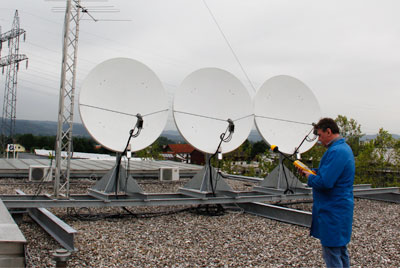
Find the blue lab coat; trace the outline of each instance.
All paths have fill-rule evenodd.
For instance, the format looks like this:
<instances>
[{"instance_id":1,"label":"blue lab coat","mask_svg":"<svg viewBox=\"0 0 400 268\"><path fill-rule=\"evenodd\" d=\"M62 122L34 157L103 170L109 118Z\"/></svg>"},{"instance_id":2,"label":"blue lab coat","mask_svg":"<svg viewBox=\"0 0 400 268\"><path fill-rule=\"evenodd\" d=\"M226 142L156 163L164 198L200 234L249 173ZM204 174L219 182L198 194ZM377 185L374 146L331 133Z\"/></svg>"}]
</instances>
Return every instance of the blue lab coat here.
<instances>
[{"instance_id":1,"label":"blue lab coat","mask_svg":"<svg viewBox=\"0 0 400 268\"><path fill-rule=\"evenodd\" d=\"M353 188L355 169L354 155L349 145L342 138L333 142L329 147L321 159L319 167L316 171L317 175L309 175L308 180L308 186L312 187L313 193L312 226L311 225L310 235L320 239L323 246L332 247L338 247L347 245L350 241L352 228L354 201L353 192Z\"/></svg>"}]
</instances>

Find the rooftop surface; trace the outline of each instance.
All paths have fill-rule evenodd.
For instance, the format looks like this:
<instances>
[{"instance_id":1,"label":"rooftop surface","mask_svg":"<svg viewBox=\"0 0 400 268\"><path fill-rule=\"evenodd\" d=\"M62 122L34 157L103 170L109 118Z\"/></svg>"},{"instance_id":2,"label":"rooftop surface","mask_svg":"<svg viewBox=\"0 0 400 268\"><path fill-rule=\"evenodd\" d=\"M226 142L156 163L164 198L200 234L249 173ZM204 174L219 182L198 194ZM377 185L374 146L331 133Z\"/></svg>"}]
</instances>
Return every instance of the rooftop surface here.
<instances>
[{"instance_id":1,"label":"rooftop surface","mask_svg":"<svg viewBox=\"0 0 400 268\"><path fill-rule=\"evenodd\" d=\"M131 160L129 163L129 169L131 174L148 175L158 176L159 169L162 167L178 167L181 173L186 173L193 176L196 172L202 168L201 166L191 164L187 164L173 161L154 161L148 160L137 161ZM29 166L51 166L55 167L55 160L51 161L50 159L8 159L0 158L0 177L6 178L19 177L23 177L27 178L29 174ZM79 177L91 175L98 177L106 173L115 165L115 160L100 160L78 159L71 159L71 177ZM122 161L122 165L127 166L127 161Z\"/></svg>"},{"instance_id":2,"label":"rooftop surface","mask_svg":"<svg viewBox=\"0 0 400 268\"><path fill-rule=\"evenodd\" d=\"M177 212L185 207L132 207L128 209L137 215L123 218L106 216L128 213L120 208L108 209L91 209L83 210L50 209L59 217L78 231L75 242L78 251L72 254L68 267L323 267L319 241L309 236L309 229L263 218L236 211L227 211L224 215L218 216L199 215L195 210ZM397 217L400 205L384 202L356 199L352 240L349 245L352 267L399 267L400 261L398 250L400 246L400 222ZM60 246L36 224L28 216L19 225L28 242L29 265L37 267L54 267L50 254ZM187 181L171 182L160 182L140 180L139 183L145 192L175 192ZM27 194L34 193L37 186L28 183L24 180L11 180L1 179L0 194L15 193L15 188L20 188ZM87 179L71 185L72 192L84 193L91 184ZM252 186L250 182L227 181L236 190L244 190ZM311 203L300 203L290 207L310 211ZM165 212L157 215L156 212Z\"/></svg>"}]
</instances>

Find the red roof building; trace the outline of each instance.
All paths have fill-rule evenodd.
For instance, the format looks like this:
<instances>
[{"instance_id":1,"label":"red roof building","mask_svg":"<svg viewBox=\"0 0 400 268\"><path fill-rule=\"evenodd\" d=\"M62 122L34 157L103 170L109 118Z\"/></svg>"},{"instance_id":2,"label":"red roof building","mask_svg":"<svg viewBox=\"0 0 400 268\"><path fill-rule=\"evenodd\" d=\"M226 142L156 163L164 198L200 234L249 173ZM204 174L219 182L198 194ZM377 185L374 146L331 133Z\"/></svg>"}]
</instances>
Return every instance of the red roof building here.
<instances>
[{"instance_id":1,"label":"red roof building","mask_svg":"<svg viewBox=\"0 0 400 268\"><path fill-rule=\"evenodd\" d=\"M205 154L199 151L189 144L169 144L164 147L163 152L165 154L169 154L173 156L173 160L177 161L178 160L182 162L201 165L204 165L205 161Z\"/></svg>"}]
</instances>

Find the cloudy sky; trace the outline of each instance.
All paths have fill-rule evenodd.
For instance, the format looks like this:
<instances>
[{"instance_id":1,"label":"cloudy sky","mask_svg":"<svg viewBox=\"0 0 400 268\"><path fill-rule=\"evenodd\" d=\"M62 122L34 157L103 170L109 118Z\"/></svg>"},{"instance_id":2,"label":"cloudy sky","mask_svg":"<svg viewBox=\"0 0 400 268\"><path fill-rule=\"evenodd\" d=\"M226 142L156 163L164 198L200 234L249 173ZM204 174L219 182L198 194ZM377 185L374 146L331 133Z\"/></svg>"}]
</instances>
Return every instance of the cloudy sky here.
<instances>
[{"instance_id":1,"label":"cloudy sky","mask_svg":"<svg viewBox=\"0 0 400 268\"><path fill-rule=\"evenodd\" d=\"M155 71L165 86L171 103L175 91L187 75L198 69L206 67L218 67L230 72L240 79L246 86L251 96L255 95L256 91L267 79L280 74L291 75L304 82L314 93L320 104L324 116L335 117L339 114L355 119L361 124L363 133L375 133L382 127L392 133L400 134L400 15L400 1L393 0L228 0L109 0L93 2L82 2L84 6L112 6L121 12L115 13L91 13L96 19L129 20L125 21L90 21L87 15L83 16L80 26L77 83L77 92L89 71L104 60L116 57L129 57L142 62ZM30 57L28 70L22 63L19 73L17 103L17 119L48 120L57 121L62 48L63 13L52 12L53 7L65 7L65 1L23 0L1 0L0 11L0 23L3 33L11 29L14 12L18 9L21 26L27 33L26 42L20 43L20 52ZM245 72L241 68L212 17L211 12L235 53ZM3 103L5 75L0 76L1 107ZM9 54L6 44L1 51L1 57ZM173 128L173 121L170 117L167 129ZM79 114L75 112L75 121L80 123Z\"/></svg>"}]
</instances>

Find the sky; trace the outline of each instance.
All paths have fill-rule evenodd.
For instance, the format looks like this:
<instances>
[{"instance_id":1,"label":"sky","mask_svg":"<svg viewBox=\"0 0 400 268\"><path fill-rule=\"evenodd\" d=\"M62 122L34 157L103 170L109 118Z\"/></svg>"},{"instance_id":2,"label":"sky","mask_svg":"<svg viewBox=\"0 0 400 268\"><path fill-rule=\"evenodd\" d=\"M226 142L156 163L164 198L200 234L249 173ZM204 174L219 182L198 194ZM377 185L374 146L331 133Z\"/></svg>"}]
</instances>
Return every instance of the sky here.
<instances>
[{"instance_id":1,"label":"sky","mask_svg":"<svg viewBox=\"0 0 400 268\"><path fill-rule=\"evenodd\" d=\"M283 74L292 76L302 81L312 90L320 104L323 116L336 118L338 114L357 120L364 134L377 133L381 127L391 133L400 134L400 15L400 1L396 0L240 0L110 0L106 1L82 1L84 7L110 6L120 11L115 13L90 13L100 21L94 22L85 13L80 23L76 93L78 97L81 84L89 72L99 63L115 57L128 57L142 62L156 73L166 88L171 106L174 93L186 76L199 69L207 67L217 67L232 73L243 82L252 98L265 81L274 76ZM14 13L18 9L21 27L26 31L26 41L20 43L20 53L29 56L28 69L22 62L18 76L17 103L17 119L57 121L61 66L64 13L51 11L56 7L65 7L65 1L25 0L1 0L0 11L0 24L2 33L11 29ZM0 75L1 109L3 105L5 75ZM175 129L171 115L165 129ZM1 52L2 57L9 53L5 43ZM80 123L79 113L75 108L74 121ZM303 107L294 107L294 111Z\"/></svg>"}]
</instances>

